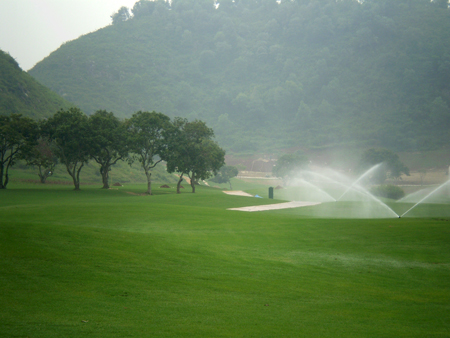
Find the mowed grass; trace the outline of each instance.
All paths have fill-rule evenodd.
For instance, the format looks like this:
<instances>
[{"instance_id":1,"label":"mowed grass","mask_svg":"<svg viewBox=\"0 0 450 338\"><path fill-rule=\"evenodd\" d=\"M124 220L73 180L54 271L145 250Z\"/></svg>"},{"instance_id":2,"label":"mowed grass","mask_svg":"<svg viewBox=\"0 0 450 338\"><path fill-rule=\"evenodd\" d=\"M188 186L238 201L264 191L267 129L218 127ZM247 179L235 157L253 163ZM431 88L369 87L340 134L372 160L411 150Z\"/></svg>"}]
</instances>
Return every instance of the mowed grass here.
<instances>
[{"instance_id":1,"label":"mowed grass","mask_svg":"<svg viewBox=\"0 0 450 338\"><path fill-rule=\"evenodd\" d=\"M155 189L155 196L131 195L145 191L144 185L127 186L114 190L102 190L95 187L84 187L78 192L59 186L42 189L21 184L0 192L0 337L446 337L450 336L450 223L443 218L361 219L323 219L311 216L313 207L250 213L225 210L233 207L272 203L272 200L227 195L216 189L201 187L192 195L187 188L178 196L173 189Z\"/></svg>"}]
</instances>

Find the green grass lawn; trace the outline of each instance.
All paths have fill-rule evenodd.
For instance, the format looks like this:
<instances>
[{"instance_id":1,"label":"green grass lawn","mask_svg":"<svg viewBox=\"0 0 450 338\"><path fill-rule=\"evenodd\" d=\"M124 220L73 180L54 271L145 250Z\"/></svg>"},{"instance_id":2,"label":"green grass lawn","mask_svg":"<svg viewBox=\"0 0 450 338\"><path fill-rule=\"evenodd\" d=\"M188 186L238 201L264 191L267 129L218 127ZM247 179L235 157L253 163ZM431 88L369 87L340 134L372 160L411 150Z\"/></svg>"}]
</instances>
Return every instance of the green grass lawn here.
<instances>
[{"instance_id":1,"label":"green grass lawn","mask_svg":"<svg viewBox=\"0 0 450 338\"><path fill-rule=\"evenodd\" d=\"M160 189L156 183L154 196L131 195L145 191L145 185L131 185L112 190L102 190L92 186L84 186L76 193L71 186L38 186L12 182L8 189L0 191L0 337L311 337L450 337L450 222L444 217L388 219L353 219L319 218L322 206L251 213L226 210L227 208L278 202L271 200L226 195L217 189L199 187L196 194L191 194L188 185L181 195L175 194L175 189ZM446 214L449 205L432 206L437 213ZM342 203L344 209L356 206ZM264 187L246 187L258 191Z\"/></svg>"}]
</instances>

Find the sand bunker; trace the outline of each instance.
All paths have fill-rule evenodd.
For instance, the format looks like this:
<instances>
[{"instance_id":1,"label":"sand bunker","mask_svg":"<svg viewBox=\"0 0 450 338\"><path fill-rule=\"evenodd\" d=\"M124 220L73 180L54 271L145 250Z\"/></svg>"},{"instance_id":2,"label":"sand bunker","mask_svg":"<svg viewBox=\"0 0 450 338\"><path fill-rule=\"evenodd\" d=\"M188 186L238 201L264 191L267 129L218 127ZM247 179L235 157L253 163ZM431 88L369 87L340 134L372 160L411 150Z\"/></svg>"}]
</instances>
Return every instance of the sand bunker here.
<instances>
[{"instance_id":1,"label":"sand bunker","mask_svg":"<svg viewBox=\"0 0 450 338\"><path fill-rule=\"evenodd\" d=\"M253 197L252 195L247 193L243 191L239 191L235 190L237 191L222 191L225 193L229 195L240 196Z\"/></svg>"},{"instance_id":2,"label":"sand bunker","mask_svg":"<svg viewBox=\"0 0 450 338\"><path fill-rule=\"evenodd\" d=\"M226 210L233 210L250 212L261 211L274 210L292 208L302 207L307 206L311 206L321 204L321 202L310 202L295 201L291 202L281 203L267 205L253 206L237 208L230 208Z\"/></svg>"}]
</instances>

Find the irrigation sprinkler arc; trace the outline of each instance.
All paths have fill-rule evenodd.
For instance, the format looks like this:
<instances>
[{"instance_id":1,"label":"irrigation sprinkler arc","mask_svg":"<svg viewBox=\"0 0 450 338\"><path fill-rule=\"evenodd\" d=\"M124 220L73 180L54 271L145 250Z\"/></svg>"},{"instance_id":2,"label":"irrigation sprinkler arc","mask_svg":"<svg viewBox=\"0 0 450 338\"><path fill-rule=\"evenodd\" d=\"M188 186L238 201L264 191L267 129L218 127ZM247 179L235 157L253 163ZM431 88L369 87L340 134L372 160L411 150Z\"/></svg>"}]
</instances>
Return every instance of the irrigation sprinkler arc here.
<instances>
[{"instance_id":1,"label":"irrigation sprinkler arc","mask_svg":"<svg viewBox=\"0 0 450 338\"><path fill-rule=\"evenodd\" d=\"M331 178L326 176L319 173L315 173L310 171L306 171L307 173L318 176L325 179L346 189L350 187L346 185ZM370 197L374 197L364 189L358 186L354 186L350 188L354 190L356 190L355 191L368 196ZM332 198L336 201L340 200L338 199Z\"/></svg>"},{"instance_id":2,"label":"irrigation sprinkler arc","mask_svg":"<svg viewBox=\"0 0 450 338\"><path fill-rule=\"evenodd\" d=\"M412 210L418 205L424 201L436 192L449 183L450 183L450 179L448 180L432 191L419 201L415 204L413 206L400 216L401 217L402 217Z\"/></svg>"},{"instance_id":3,"label":"irrigation sprinkler arc","mask_svg":"<svg viewBox=\"0 0 450 338\"><path fill-rule=\"evenodd\" d=\"M357 184L364 178L383 164L379 163L368 170L364 173L355 181L349 186L348 186L326 176L321 174L309 171L307 171L311 174L319 176L337 184L338 184L347 188L343 194L337 199L334 201L338 202L348 191L353 190L367 196L378 203L385 208L391 213L397 217L400 217L394 210L363 188Z\"/></svg>"},{"instance_id":4,"label":"irrigation sprinkler arc","mask_svg":"<svg viewBox=\"0 0 450 338\"><path fill-rule=\"evenodd\" d=\"M341 200L343 196L357 184L364 178L368 175L373 171L377 169L383 163L378 163L372 167L364 173L355 181L351 184L337 200Z\"/></svg>"},{"instance_id":5,"label":"irrigation sprinkler arc","mask_svg":"<svg viewBox=\"0 0 450 338\"><path fill-rule=\"evenodd\" d=\"M300 181L307 184L308 185L313 187L317 189L318 189L319 192L326 195L331 198L335 203L336 201L336 199L326 192L317 186L310 182L305 180L306 179L301 179Z\"/></svg>"}]
</instances>

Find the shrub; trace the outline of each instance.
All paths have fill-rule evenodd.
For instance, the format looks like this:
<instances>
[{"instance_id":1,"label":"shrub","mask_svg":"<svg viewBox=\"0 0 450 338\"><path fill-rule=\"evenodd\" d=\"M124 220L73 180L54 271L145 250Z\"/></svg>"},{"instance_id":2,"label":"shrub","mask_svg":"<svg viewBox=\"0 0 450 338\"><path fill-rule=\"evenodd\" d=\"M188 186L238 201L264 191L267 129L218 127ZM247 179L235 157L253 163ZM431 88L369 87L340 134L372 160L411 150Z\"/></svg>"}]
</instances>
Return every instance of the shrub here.
<instances>
[{"instance_id":1,"label":"shrub","mask_svg":"<svg viewBox=\"0 0 450 338\"><path fill-rule=\"evenodd\" d=\"M397 200L405 196L404 190L399 187L394 185L388 184L390 185L380 185L371 187L370 191L373 195L381 197L393 199Z\"/></svg>"}]
</instances>

